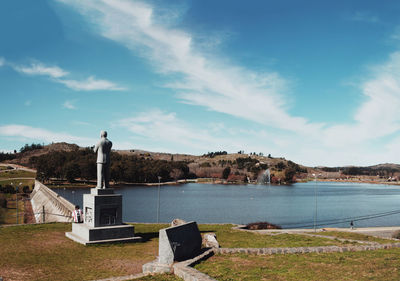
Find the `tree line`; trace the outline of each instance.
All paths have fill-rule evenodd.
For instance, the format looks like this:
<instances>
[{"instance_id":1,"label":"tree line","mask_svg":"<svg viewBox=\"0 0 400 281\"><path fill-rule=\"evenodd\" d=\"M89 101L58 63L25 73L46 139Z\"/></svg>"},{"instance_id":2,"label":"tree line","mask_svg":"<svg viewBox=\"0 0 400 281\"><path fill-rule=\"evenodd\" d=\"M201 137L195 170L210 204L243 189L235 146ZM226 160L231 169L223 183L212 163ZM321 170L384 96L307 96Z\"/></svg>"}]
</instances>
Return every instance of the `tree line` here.
<instances>
[{"instance_id":1,"label":"tree line","mask_svg":"<svg viewBox=\"0 0 400 281\"><path fill-rule=\"evenodd\" d=\"M117 183L123 182L136 183L145 183L158 182L159 175L162 182L181 179L196 178L194 174L189 172L189 168L186 162L178 161L155 160L136 156L122 155L115 152L111 152L110 179ZM37 178L42 181L47 181L51 179L63 179L72 182L78 179L89 181L97 179L96 160L96 155L91 148L86 148L68 152L64 151L53 151L43 155L30 157L30 166L37 169Z\"/></svg>"}]
</instances>

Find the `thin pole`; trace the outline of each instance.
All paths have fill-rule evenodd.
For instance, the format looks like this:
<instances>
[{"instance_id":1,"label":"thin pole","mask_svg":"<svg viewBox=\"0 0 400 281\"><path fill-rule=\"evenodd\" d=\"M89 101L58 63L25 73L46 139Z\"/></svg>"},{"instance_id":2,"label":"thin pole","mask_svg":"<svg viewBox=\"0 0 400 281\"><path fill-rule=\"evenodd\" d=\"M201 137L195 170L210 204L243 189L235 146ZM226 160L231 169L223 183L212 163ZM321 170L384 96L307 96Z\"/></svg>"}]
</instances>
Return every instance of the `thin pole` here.
<instances>
[{"instance_id":1,"label":"thin pole","mask_svg":"<svg viewBox=\"0 0 400 281\"><path fill-rule=\"evenodd\" d=\"M157 213L157 223L159 223L160 213L160 182L161 178L162 177L158 176L159 185L158 186L158 198Z\"/></svg>"},{"instance_id":2,"label":"thin pole","mask_svg":"<svg viewBox=\"0 0 400 281\"><path fill-rule=\"evenodd\" d=\"M315 178L315 195L314 193L315 197L315 207L314 224L314 232L316 232L317 216L318 205L317 196L317 187L318 189L317 182L317 175L314 174Z\"/></svg>"},{"instance_id":3,"label":"thin pole","mask_svg":"<svg viewBox=\"0 0 400 281\"><path fill-rule=\"evenodd\" d=\"M16 186L16 224L18 224L18 186Z\"/></svg>"}]
</instances>

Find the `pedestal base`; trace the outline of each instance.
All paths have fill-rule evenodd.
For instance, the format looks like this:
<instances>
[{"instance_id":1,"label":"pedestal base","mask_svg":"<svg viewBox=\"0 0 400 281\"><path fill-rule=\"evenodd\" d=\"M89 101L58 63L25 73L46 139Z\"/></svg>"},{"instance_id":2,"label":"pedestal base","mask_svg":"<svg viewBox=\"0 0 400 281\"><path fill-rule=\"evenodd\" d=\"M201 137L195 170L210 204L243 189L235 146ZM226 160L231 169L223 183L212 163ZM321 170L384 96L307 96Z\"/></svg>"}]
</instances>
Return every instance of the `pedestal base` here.
<instances>
[{"instance_id":1,"label":"pedestal base","mask_svg":"<svg viewBox=\"0 0 400 281\"><path fill-rule=\"evenodd\" d=\"M72 232L67 232L66 235L69 238L77 242L85 245L92 244L110 243L123 242L140 242L143 238L134 236L134 226L125 224L113 226L91 227L85 224L79 223L72 223Z\"/></svg>"}]
</instances>

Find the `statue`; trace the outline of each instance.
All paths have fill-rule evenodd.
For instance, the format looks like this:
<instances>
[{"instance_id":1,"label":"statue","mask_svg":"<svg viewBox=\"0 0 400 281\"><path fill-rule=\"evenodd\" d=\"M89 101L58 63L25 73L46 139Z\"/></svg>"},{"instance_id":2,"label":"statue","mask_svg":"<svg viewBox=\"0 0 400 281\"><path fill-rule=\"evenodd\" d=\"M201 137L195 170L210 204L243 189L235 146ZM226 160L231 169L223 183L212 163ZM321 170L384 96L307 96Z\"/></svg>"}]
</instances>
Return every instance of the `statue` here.
<instances>
[{"instance_id":1,"label":"statue","mask_svg":"<svg viewBox=\"0 0 400 281\"><path fill-rule=\"evenodd\" d=\"M107 132L105 131L101 131L101 138L94 148L94 152L97 152L97 184L96 188L109 188L110 168L110 155L112 144L112 142L107 139Z\"/></svg>"}]
</instances>

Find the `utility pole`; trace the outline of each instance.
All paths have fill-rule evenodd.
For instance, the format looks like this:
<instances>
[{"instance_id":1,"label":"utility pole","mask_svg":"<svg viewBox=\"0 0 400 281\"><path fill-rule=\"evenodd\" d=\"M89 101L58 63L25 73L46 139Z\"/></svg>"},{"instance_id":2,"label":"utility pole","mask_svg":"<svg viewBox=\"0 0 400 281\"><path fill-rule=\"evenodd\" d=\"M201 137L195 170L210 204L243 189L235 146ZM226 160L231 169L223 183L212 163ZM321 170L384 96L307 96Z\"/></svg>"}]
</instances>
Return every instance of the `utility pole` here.
<instances>
[{"instance_id":1,"label":"utility pole","mask_svg":"<svg viewBox=\"0 0 400 281\"><path fill-rule=\"evenodd\" d=\"M159 223L160 215L160 184L161 176L158 176L158 182L159 180L158 189L158 198L157 213L157 223Z\"/></svg>"}]
</instances>

